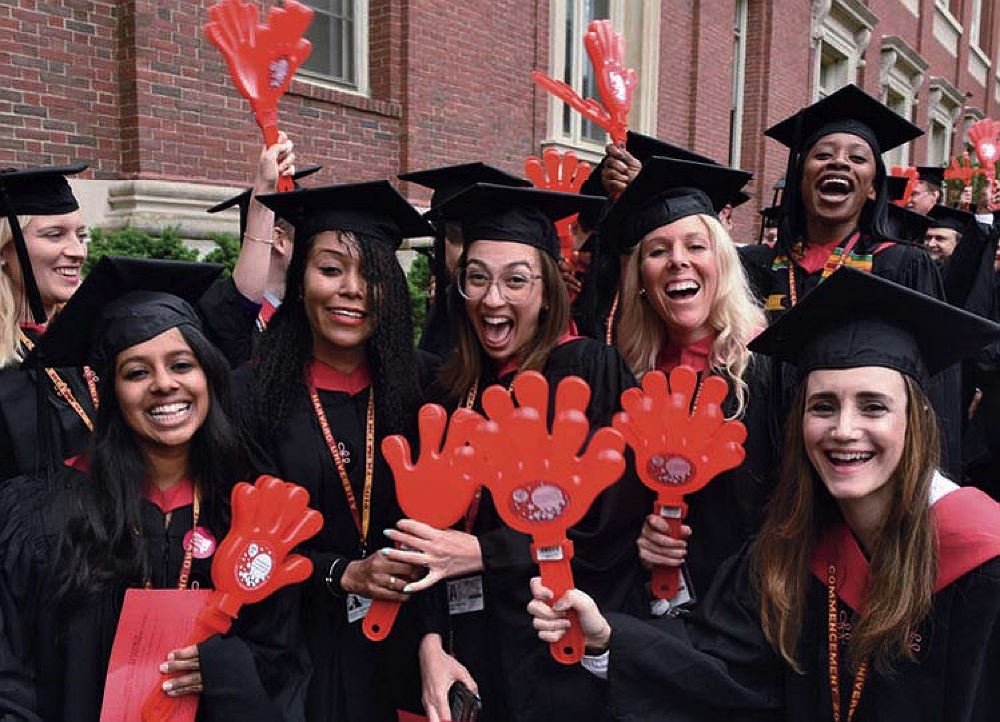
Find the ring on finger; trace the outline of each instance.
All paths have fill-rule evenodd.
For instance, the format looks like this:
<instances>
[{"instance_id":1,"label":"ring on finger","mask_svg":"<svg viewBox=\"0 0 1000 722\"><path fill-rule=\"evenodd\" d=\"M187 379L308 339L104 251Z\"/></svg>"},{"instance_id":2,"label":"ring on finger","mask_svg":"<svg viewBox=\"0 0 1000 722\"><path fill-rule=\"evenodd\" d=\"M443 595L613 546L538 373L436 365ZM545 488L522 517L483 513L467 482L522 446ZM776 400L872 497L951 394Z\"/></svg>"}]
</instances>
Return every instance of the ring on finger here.
<instances>
[{"instance_id":1,"label":"ring on finger","mask_svg":"<svg viewBox=\"0 0 1000 722\"><path fill-rule=\"evenodd\" d=\"M389 586L391 589L395 588L396 584L396 579L394 576L390 576L389 579Z\"/></svg>"}]
</instances>

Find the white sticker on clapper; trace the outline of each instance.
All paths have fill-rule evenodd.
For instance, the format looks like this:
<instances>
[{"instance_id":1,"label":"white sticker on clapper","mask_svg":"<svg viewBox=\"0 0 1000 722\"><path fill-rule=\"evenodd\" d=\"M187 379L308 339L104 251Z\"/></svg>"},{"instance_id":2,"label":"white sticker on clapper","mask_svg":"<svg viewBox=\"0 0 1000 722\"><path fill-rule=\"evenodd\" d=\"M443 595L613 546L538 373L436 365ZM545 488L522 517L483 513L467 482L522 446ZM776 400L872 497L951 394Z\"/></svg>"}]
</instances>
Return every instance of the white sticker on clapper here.
<instances>
[{"instance_id":1,"label":"white sticker on clapper","mask_svg":"<svg viewBox=\"0 0 1000 722\"><path fill-rule=\"evenodd\" d=\"M447 580L447 590L449 610L449 615L455 615L484 610L484 595L483 576L477 575L463 578Z\"/></svg>"},{"instance_id":2,"label":"white sticker on clapper","mask_svg":"<svg viewBox=\"0 0 1000 722\"><path fill-rule=\"evenodd\" d=\"M349 593L346 598L346 604L347 618L350 625L364 618L371 606L373 600L353 593Z\"/></svg>"}]
</instances>

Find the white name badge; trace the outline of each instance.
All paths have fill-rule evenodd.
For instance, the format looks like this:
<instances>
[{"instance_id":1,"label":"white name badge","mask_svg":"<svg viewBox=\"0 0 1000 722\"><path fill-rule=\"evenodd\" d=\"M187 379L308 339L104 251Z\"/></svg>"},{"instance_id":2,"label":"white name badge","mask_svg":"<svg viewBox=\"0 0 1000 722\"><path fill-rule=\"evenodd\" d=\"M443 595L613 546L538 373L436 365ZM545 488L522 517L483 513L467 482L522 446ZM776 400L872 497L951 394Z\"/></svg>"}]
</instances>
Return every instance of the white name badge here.
<instances>
[{"instance_id":1,"label":"white name badge","mask_svg":"<svg viewBox=\"0 0 1000 722\"><path fill-rule=\"evenodd\" d=\"M350 625L364 618L371 606L373 600L353 593L349 593L346 598L346 604L347 618Z\"/></svg>"},{"instance_id":2,"label":"white name badge","mask_svg":"<svg viewBox=\"0 0 1000 722\"><path fill-rule=\"evenodd\" d=\"M650 603L650 612L653 617L661 617L665 615L673 616L681 612L685 606L690 604L694 598L688 583L686 568L682 566L679 578L679 586L678 591L674 598L669 600L657 598L653 598Z\"/></svg>"},{"instance_id":3,"label":"white name badge","mask_svg":"<svg viewBox=\"0 0 1000 722\"><path fill-rule=\"evenodd\" d=\"M449 609L449 615L455 615L484 610L484 596L483 577L478 575L463 578L447 580L447 590Z\"/></svg>"}]
</instances>

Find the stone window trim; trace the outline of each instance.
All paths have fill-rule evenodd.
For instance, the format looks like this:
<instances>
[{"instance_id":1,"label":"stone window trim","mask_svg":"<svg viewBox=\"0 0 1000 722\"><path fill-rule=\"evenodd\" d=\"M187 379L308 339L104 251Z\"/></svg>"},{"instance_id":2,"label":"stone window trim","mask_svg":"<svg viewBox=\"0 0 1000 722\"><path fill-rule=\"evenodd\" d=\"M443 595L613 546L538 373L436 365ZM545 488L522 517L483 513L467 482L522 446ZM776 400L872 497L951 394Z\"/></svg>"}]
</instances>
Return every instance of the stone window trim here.
<instances>
[{"instance_id":1,"label":"stone window trim","mask_svg":"<svg viewBox=\"0 0 1000 722\"><path fill-rule=\"evenodd\" d=\"M813 101L818 100L820 93L820 75L823 45L829 46L847 59L847 82L856 82L857 70L865 66L864 56L871 41L874 28L880 18L859 0L813 0L811 31L813 47Z\"/></svg>"},{"instance_id":2,"label":"stone window trim","mask_svg":"<svg viewBox=\"0 0 1000 722\"><path fill-rule=\"evenodd\" d=\"M964 97L963 93L944 77L936 76L929 79L928 94L928 127L933 122L946 128L946 139L944 145L948 159L951 155L950 150L954 143L954 131L963 110ZM947 163L945 159L930 157L931 149L928 143L927 154L927 162L932 164Z\"/></svg>"},{"instance_id":3,"label":"stone window trim","mask_svg":"<svg viewBox=\"0 0 1000 722\"><path fill-rule=\"evenodd\" d=\"M911 103L915 105L918 100L918 92L924 80L929 64L919 53L903 39L897 36L887 36L882 38L880 52L880 83L883 96L890 87L902 94L910 97Z\"/></svg>"}]
</instances>

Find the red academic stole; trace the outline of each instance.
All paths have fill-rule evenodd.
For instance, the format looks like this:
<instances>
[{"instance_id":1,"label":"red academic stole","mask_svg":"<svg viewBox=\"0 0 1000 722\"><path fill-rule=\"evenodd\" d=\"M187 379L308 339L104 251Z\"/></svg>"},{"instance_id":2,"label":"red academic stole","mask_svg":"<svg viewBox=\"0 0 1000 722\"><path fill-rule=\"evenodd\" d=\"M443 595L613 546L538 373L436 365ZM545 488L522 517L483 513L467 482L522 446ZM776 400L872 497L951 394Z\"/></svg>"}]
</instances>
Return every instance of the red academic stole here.
<instances>
[{"instance_id":1,"label":"red academic stole","mask_svg":"<svg viewBox=\"0 0 1000 722\"><path fill-rule=\"evenodd\" d=\"M963 487L948 493L933 505L932 513L938 536L938 567L935 594L975 568L1000 555L1000 505L979 489L972 487ZM838 597L857 613L863 606L869 582L869 565L857 541L846 525L841 521L825 533L817 545L810 566L812 573L822 582L826 584L829 564L835 565L837 571Z\"/></svg>"}]
</instances>

